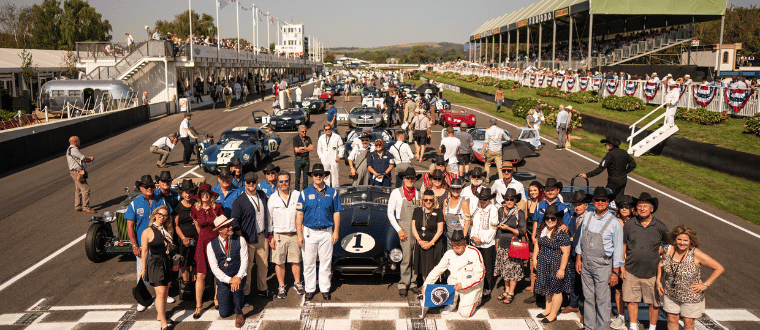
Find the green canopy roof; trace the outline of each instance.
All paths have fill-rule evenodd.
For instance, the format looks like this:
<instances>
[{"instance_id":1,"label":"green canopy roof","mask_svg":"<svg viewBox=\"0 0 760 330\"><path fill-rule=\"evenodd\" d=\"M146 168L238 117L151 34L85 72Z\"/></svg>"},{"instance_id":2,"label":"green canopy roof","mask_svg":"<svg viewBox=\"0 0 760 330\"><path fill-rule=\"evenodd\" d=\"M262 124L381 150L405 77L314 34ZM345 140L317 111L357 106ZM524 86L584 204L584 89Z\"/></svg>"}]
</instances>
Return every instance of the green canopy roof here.
<instances>
[{"instance_id":1,"label":"green canopy roof","mask_svg":"<svg viewBox=\"0 0 760 330\"><path fill-rule=\"evenodd\" d=\"M561 10L572 7L576 10L570 12L579 12L583 9L587 8L588 13L598 15L627 15L634 16L657 15L682 15L695 16L704 15L719 16L725 13L727 0L692 0L688 1L678 0L543 0L521 9L487 21L470 35L475 37L489 36L504 31L508 26L511 30L516 27L521 27L523 23L532 24L529 20L535 20L542 21L546 19L550 19L555 15L567 15L567 13Z\"/></svg>"}]
</instances>

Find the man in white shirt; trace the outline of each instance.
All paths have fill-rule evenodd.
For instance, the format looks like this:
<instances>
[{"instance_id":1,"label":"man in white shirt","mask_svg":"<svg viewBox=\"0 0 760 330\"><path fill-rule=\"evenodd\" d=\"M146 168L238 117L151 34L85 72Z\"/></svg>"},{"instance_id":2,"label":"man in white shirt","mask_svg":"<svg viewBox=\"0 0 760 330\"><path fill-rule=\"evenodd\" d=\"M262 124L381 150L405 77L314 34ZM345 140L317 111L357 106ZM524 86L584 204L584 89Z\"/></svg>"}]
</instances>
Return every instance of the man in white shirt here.
<instances>
[{"instance_id":1,"label":"man in white shirt","mask_svg":"<svg viewBox=\"0 0 760 330\"><path fill-rule=\"evenodd\" d=\"M470 236L471 244L480 252L485 269L485 282L483 292L484 297L490 295L490 291L495 285L493 276L494 266L496 234L499 222L499 208L491 202L494 196L490 188L483 188L477 196L479 202L471 206L471 214L472 224L470 231Z\"/></svg>"},{"instance_id":2,"label":"man in white shirt","mask_svg":"<svg viewBox=\"0 0 760 330\"><path fill-rule=\"evenodd\" d=\"M299 86L295 88L295 92L296 98L295 102L302 102L302 90L300 86Z\"/></svg>"},{"instance_id":3,"label":"man in white shirt","mask_svg":"<svg viewBox=\"0 0 760 330\"><path fill-rule=\"evenodd\" d=\"M184 118L180 125L179 130L179 136L184 148L183 157L183 161L184 167L191 167L190 162L190 158L193 152L191 145L190 147L189 139L191 138L196 139L195 130L189 122L193 115L191 112L187 112L184 114Z\"/></svg>"},{"instance_id":4,"label":"man in white shirt","mask_svg":"<svg viewBox=\"0 0 760 330\"><path fill-rule=\"evenodd\" d=\"M315 85L313 89L313 95L314 97L318 97L322 94L321 89L320 87Z\"/></svg>"},{"instance_id":5,"label":"man in white shirt","mask_svg":"<svg viewBox=\"0 0 760 330\"><path fill-rule=\"evenodd\" d=\"M291 269L294 280L294 288L300 296L305 292L303 283L301 281L301 262L302 258L301 251L297 242L296 231L296 208L300 191L290 189L290 173L284 172L278 175L278 190L270 196L267 205L270 217L269 220L269 243L272 253L272 260L275 264L275 272L279 285L276 297L279 299L286 299L286 294L285 278L286 272L286 263L291 263Z\"/></svg>"},{"instance_id":6,"label":"man in white shirt","mask_svg":"<svg viewBox=\"0 0 760 330\"><path fill-rule=\"evenodd\" d=\"M220 215L214 221L214 231L219 232L219 236L206 245L206 254L210 270L214 274L217 290L216 298L219 303L219 316L225 318L236 314L235 325L239 328L244 325L245 319L242 309L244 307L245 299L243 287L246 281L248 265L248 252L246 240L232 231L232 219L228 219L225 215Z\"/></svg>"},{"instance_id":7,"label":"man in white shirt","mask_svg":"<svg viewBox=\"0 0 760 330\"><path fill-rule=\"evenodd\" d=\"M677 105L679 101L680 97L680 91L677 84L673 82L668 84L668 91L665 97L665 104L666 108L665 117L665 126L675 126L674 120L677 109Z\"/></svg>"},{"instance_id":8,"label":"man in white shirt","mask_svg":"<svg viewBox=\"0 0 760 330\"><path fill-rule=\"evenodd\" d=\"M151 145L150 150L151 153L158 154L160 155L159 161L157 163L157 168L164 168L168 167L166 164L170 151L173 149L178 140L179 133L172 133L171 135L160 138Z\"/></svg>"},{"instance_id":9,"label":"man in white shirt","mask_svg":"<svg viewBox=\"0 0 760 330\"><path fill-rule=\"evenodd\" d=\"M161 40L162 36L161 35L158 28L156 28L154 33L151 38L154 40Z\"/></svg>"},{"instance_id":10,"label":"man in white shirt","mask_svg":"<svg viewBox=\"0 0 760 330\"><path fill-rule=\"evenodd\" d=\"M128 53L131 53L133 51L134 43L134 38L128 33L126 33L126 37L127 47Z\"/></svg>"},{"instance_id":11,"label":"man in white shirt","mask_svg":"<svg viewBox=\"0 0 760 330\"><path fill-rule=\"evenodd\" d=\"M410 147L406 142L406 133L402 130L398 130L396 133L396 142L390 146L389 151L393 156L395 164L394 170L397 175L406 171L406 169L412 167L411 162L415 156ZM397 178L395 187L401 187L403 180Z\"/></svg>"},{"instance_id":12,"label":"man in white shirt","mask_svg":"<svg viewBox=\"0 0 760 330\"><path fill-rule=\"evenodd\" d=\"M240 100L240 96L242 91L242 87L240 82L239 81L234 84L234 91L236 100L238 101Z\"/></svg>"},{"instance_id":13,"label":"man in white shirt","mask_svg":"<svg viewBox=\"0 0 760 330\"><path fill-rule=\"evenodd\" d=\"M458 138L454 137L454 128L450 126L446 130L447 136L441 140L440 148L445 150L443 153L444 159L448 162L449 166L451 172L455 173L459 173L458 168L458 159L457 155L461 146L461 142Z\"/></svg>"},{"instance_id":14,"label":"man in white shirt","mask_svg":"<svg viewBox=\"0 0 760 330\"><path fill-rule=\"evenodd\" d=\"M326 171L330 171L332 173L326 183L333 188L339 187L339 168L338 163L343 156L344 152L344 144L342 138L337 134L333 134L332 127L329 123L323 126L324 132L318 139L317 152L322 164L324 165Z\"/></svg>"},{"instance_id":15,"label":"man in white shirt","mask_svg":"<svg viewBox=\"0 0 760 330\"><path fill-rule=\"evenodd\" d=\"M501 168L502 176L500 180L495 181L491 187L494 192L496 193L495 200L497 206L501 206L503 202L503 196L509 188L513 188L521 197L520 202L518 205L518 209L524 209L523 204L525 204L526 198L523 184L512 177L515 171L512 162L508 160L502 162Z\"/></svg>"},{"instance_id":16,"label":"man in white shirt","mask_svg":"<svg viewBox=\"0 0 760 330\"><path fill-rule=\"evenodd\" d=\"M658 83L660 82L660 78L658 76L656 72L653 72L650 79L648 81L652 83Z\"/></svg>"},{"instance_id":17,"label":"man in white shirt","mask_svg":"<svg viewBox=\"0 0 760 330\"><path fill-rule=\"evenodd\" d=\"M403 186L392 191L389 197L387 213L390 224L396 231L399 237L402 251L402 260L400 264L400 279L397 286L401 297L406 297L409 289L416 294L420 292L417 286L417 271L412 264L412 257L416 242L412 234L412 226L414 226L413 213L420 201L421 195L414 185L420 177L412 167L408 167L405 171L398 174L398 180L403 180Z\"/></svg>"},{"instance_id":18,"label":"man in white shirt","mask_svg":"<svg viewBox=\"0 0 760 330\"><path fill-rule=\"evenodd\" d=\"M505 140L511 143L512 139L502 129L497 126L497 121L495 118L491 118L490 123L491 126L486 130L484 143L483 147L480 151L481 155L485 155L485 182L486 184L490 182L490 173L489 173L492 161L496 166L502 162L502 141ZM500 180L503 176L501 172L498 173Z\"/></svg>"}]
</instances>

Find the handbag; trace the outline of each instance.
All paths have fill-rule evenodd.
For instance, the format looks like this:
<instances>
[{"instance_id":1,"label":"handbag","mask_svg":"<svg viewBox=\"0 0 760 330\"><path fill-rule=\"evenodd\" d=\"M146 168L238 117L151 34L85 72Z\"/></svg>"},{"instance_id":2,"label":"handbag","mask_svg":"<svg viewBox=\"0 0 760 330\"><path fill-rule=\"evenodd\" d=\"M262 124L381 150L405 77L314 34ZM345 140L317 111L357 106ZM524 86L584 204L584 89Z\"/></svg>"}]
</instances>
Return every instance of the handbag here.
<instances>
[{"instance_id":1,"label":"handbag","mask_svg":"<svg viewBox=\"0 0 760 330\"><path fill-rule=\"evenodd\" d=\"M508 255L508 257L512 258L523 259L529 259L529 244L527 234L521 233L524 238L524 241L517 236L519 235L514 235L511 240Z\"/></svg>"}]
</instances>

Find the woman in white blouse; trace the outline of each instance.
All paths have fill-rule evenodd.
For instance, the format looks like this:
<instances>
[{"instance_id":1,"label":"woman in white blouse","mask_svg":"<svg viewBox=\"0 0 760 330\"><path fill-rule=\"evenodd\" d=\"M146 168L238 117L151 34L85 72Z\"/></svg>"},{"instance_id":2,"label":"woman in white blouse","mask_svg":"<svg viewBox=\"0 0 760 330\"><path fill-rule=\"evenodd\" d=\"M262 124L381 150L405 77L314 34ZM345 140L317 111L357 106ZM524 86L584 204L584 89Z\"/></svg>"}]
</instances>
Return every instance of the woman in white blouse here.
<instances>
[{"instance_id":1,"label":"woman in white blouse","mask_svg":"<svg viewBox=\"0 0 760 330\"><path fill-rule=\"evenodd\" d=\"M495 283L493 278L495 261L495 238L499 224L498 213L498 208L490 202L496 194L491 193L491 188L483 188L476 196L480 201L471 207L471 214L472 224L469 235L472 245L479 250L483 258L483 262L485 266L485 276L486 282L484 286L483 295L488 297Z\"/></svg>"}]
</instances>

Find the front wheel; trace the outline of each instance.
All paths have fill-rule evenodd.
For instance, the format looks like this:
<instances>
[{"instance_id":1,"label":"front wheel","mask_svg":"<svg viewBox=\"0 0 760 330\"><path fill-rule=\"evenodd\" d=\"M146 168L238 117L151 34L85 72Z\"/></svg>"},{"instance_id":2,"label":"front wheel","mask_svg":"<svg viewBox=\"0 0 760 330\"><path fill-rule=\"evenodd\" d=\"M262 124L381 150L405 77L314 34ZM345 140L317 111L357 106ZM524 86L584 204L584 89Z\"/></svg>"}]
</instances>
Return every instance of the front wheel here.
<instances>
[{"instance_id":1,"label":"front wheel","mask_svg":"<svg viewBox=\"0 0 760 330\"><path fill-rule=\"evenodd\" d=\"M106 256L106 242L111 238L109 232L106 228L106 224L98 222L92 224L89 228L85 240L85 251L89 260L96 263L103 261Z\"/></svg>"}]
</instances>

